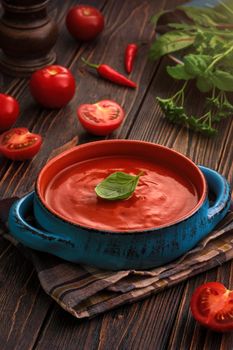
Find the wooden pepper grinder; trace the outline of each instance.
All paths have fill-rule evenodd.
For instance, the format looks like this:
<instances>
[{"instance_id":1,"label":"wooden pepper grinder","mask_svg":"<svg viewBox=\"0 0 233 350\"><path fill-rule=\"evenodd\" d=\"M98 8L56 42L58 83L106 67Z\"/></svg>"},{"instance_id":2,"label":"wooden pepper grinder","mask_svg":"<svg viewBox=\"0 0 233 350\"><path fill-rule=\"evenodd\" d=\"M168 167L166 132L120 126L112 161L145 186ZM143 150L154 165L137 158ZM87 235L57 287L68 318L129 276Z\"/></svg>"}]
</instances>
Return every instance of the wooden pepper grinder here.
<instances>
[{"instance_id":1,"label":"wooden pepper grinder","mask_svg":"<svg viewBox=\"0 0 233 350\"><path fill-rule=\"evenodd\" d=\"M10 75L20 77L26 77L36 70L53 63L56 59L55 53L52 49L56 41L58 32L56 23L48 16L47 10L48 4L50 0L1 0L4 12L0 21L0 47L2 51L0 54L0 71L4 72Z\"/></svg>"}]
</instances>

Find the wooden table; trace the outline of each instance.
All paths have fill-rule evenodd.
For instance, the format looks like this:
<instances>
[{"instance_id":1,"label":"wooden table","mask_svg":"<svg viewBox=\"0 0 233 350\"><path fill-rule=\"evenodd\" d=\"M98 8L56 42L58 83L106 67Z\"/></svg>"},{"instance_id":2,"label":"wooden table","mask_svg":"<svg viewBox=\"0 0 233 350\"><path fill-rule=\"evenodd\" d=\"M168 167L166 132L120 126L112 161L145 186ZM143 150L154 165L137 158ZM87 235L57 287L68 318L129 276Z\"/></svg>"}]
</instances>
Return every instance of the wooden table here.
<instances>
[{"instance_id":1,"label":"wooden table","mask_svg":"<svg viewBox=\"0 0 233 350\"><path fill-rule=\"evenodd\" d=\"M98 40L82 44L73 40L68 34L64 24L66 9L79 2L73 0L61 1L57 0L53 12L59 24L60 33L56 48L58 63L70 68L75 76L77 83L76 95L68 106L60 110L45 110L36 105L29 94L28 81L0 75L1 91L11 94L20 100L21 114L16 126L27 126L31 131L41 133L44 139L43 148L31 162L13 162L0 158L0 198L16 195L20 196L32 190L36 176L54 149L64 144L78 134L80 143L96 140L100 138L88 135L77 122L75 108L80 104L107 98L114 99L124 107L127 117L122 127L108 138L117 138L142 139L171 147L185 154L198 164L202 164L217 170L225 175L233 183L232 150L233 119L222 122L217 137L207 138L169 124L164 118L154 97L171 95L179 85L168 77L164 70L168 61L167 57L154 63L147 60L148 47L154 36L153 26L149 22L151 15L162 9L173 6L181 1L125 0L86 0L85 3L94 5L102 10L106 19L106 29ZM10 242L0 239L0 348L9 350L14 349L24 350L29 349L108 349L198 349L213 349L229 350L233 348L233 334L220 335L206 330L198 325L192 317L189 308L190 297L196 286L206 281L217 280L233 288L233 263L229 262L156 295L131 305L127 305L90 320L77 320L63 310L43 292L33 267ZM141 47L134 70L130 77L140 85L136 91L115 85L102 80L83 67L81 60L82 56L96 62L108 63L123 72L123 57L126 44L138 40L148 43ZM190 86L188 97L190 108L197 113L201 112L202 106L198 93Z\"/></svg>"}]
</instances>

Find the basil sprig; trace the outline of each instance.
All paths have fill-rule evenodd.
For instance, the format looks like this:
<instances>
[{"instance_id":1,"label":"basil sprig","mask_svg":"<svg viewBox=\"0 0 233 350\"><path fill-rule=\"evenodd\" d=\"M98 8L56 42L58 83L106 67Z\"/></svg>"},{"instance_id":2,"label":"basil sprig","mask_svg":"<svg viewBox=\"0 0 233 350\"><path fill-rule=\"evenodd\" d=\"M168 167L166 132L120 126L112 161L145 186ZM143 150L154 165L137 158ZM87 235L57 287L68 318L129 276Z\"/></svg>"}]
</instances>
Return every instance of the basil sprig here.
<instances>
[{"instance_id":1,"label":"basil sprig","mask_svg":"<svg viewBox=\"0 0 233 350\"><path fill-rule=\"evenodd\" d=\"M95 187L95 191L98 197L108 200L112 201L116 200L120 200L127 199L132 195L136 188L139 180L139 177L144 174L141 172L137 175L136 176L132 175L122 172L115 172L110 175L101 182Z\"/></svg>"},{"instance_id":2,"label":"basil sprig","mask_svg":"<svg viewBox=\"0 0 233 350\"><path fill-rule=\"evenodd\" d=\"M178 7L179 11L183 12L190 20L180 23L171 23L167 25L172 29L161 36L152 44L150 51L150 57L155 60L165 55L183 50L182 55L182 62L177 60L177 64L172 66L167 66L167 72L173 79L185 81L183 87L172 96L165 98L157 97L159 104L167 119L172 122L202 133L209 136L217 134L217 123L226 118L232 116L233 110L233 105L228 98L228 93L233 91L233 68L232 64L233 58L233 3L229 0L219 2L221 3L214 8L190 7ZM202 115L194 115L187 113L186 104L186 90L187 82L191 80L195 80L197 89L201 92L207 94L205 97L205 107ZM159 18L164 13L160 13L154 17L153 22L156 24Z\"/></svg>"}]
</instances>

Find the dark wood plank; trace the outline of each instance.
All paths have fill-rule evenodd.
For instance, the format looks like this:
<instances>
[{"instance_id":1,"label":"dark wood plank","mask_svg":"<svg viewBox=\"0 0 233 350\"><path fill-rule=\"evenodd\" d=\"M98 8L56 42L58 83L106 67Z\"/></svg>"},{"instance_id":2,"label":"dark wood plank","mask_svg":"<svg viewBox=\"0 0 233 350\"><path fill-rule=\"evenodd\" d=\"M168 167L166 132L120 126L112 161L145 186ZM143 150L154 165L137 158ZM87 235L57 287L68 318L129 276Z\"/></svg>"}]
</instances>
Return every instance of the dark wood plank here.
<instances>
[{"instance_id":1,"label":"dark wood plank","mask_svg":"<svg viewBox=\"0 0 233 350\"><path fill-rule=\"evenodd\" d=\"M93 350L98 348L99 336L101 331L102 323L102 317L96 318L90 321L88 320L84 320L80 321L76 319L56 305L54 308L52 313L44 327L34 346L34 349L51 349L62 350L66 348L70 350L83 349Z\"/></svg>"},{"instance_id":2,"label":"dark wood plank","mask_svg":"<svg viewBox=\"0 0 233 350\"><path fill-rule=\"evenodd\" d=\"M116 311L116 316L113 321L113 326L116 327L109 326L109 317L105 316L105 327L102 327L102 335L99 349L106 349L110 343L113 348L126 349L167 349L167 335L171 332L173 325L173 320L176 315L176 311L179 304L179 299L178 295L182 292L184 285L181 283L177 288L173 288L134 305L132 307ZM123 314L124 316L119 316Z\"/></svg>"},{"instance_id":3,"label":"dark wood plank","mask_svg":"<svg viewBox=\"0 0 233 350\"><path fill-rule=\"evenodd\" d=\"M171 321L176 315L176 309L179 303L179 299L178 295L182 292L183 284L180 284L178 288L171 288L170 290L141 302L138 302L132 305L127 305L118 309L88 321L84 320L80 321L76 320L56 306L42 336L38 342L36 349L47 349L50 343L54 349L63 349L65 342L67 342L69 350L76 350L78 345L78 349L97 349L101 350L108 349L141 349L142 347L146 349L166 349L167 334L171 333L172 325ZM165 324L161 323L161 318L165 320ZM56 328L56 335L53 334Z\"/></svg>"},{"instance_id":4,"label":"dark wood plank","mask_svg":"<svg viewBox=\"0 0 233 350\"><path fill-rule=\"evenodd\" d=\"M14 349L29 349L34 342L38 334L40 327L51 304L51 300L42 290L38 282L37 276L30 262L22 257L21 253L17 250L9 243L1 238L0 241L0 275L1 279L0 288L0 331L1 349L5 350Z\"/></svg>"}]
</instances>

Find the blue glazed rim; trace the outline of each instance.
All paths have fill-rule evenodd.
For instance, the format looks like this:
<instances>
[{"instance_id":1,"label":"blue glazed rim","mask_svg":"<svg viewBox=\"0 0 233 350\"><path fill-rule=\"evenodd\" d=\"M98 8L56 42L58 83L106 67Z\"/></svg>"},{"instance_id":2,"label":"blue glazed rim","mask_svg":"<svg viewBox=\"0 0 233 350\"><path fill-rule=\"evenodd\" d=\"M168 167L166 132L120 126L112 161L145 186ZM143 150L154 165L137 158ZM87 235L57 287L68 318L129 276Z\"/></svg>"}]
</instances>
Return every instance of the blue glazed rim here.
<instances>
[{"instance_id":1,"label":"blue glazed rim","mask_svg":"<svg viewBox=\"0 0 233 350\"><path fill-rule=\"evenodd\" d=\"M118 235L120 234L129 235L151 233L158 230L162 230L172 226L176 226L181 223L186 221L195 215L202 206L208 197L208 189L207 182L203 173L197 165L190 159L181 153L168 147L150 142L138 140L132 140L118 139L116 140L108 140L94 141L90 143L80 145L66 151L60 154L49 161L46 165L40 172L37 178L35 185L35 194L37 198L38 203L47 214L62 222L67 225L67 224L77 229L87 230L93 232L105 234L114 234ZM105 144L114 143L126 143L124 144L132 143L144 145L148 145L155 146L170 152L181 158L186 162L196 169L203 183L203 192L200 196L198 203L189 213L175 221L165 225L153 228L141 230L127 231L114 231L103 229L99 229L91 227L81 225L73 222L68 219L62 217L55 211L47 207L40 195L38 185L41 175L43 174L44 168L54 163L59 159L76 150L76 149L85 148L91 145L93 147L97 144Z\"/></svg>"}]
</instances>

